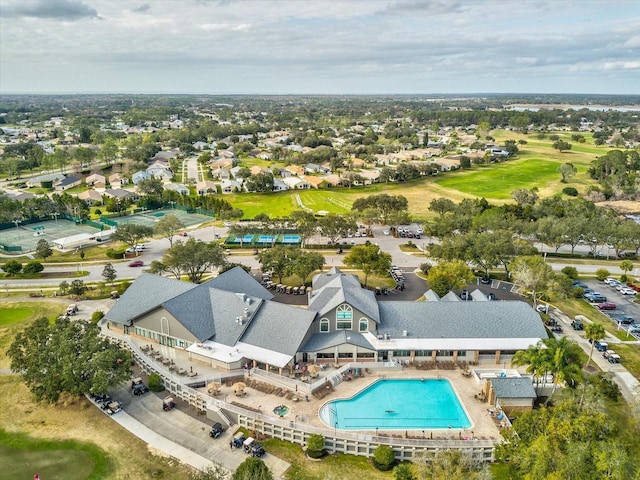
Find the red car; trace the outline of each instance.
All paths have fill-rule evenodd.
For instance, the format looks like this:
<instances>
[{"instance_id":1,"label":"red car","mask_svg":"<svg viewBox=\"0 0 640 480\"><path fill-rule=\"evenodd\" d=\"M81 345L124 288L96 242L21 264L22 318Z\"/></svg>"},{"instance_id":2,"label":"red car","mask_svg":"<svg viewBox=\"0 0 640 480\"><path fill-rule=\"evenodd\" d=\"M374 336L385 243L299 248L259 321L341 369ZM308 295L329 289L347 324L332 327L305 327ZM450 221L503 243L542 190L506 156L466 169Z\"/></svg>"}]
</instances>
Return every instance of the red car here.
<instances>
[{"instance_id":1,"label":"red car","mask_svg":"<svg viewBox=\"0 0 640 480\"><path fill-rule=\"evenodd\" d=\"M600 310L615 310L616 308L616 304L612 302L604 302L597 305Z\"/></svg>"},{"instance_id":2,"label":"red car","mask_svg":"<svg viewBox=\"0 0 640 480\"><path fill-rule=\"evenodd\" d=\"M140 267L144 265L144 262L141 260L136 260L132 262L127 266L132 267Z\"/></svg>"},{"instance_id":3,"label":"red car","mask_svg":"<svg viewBox=\"0 0 640 480\"><path fill-rule=\"evenodd\" d=\"M188 235L188 233L186 232L179 232L178 235L183 237L187 237Z\"/></svg>"}]
</instances>

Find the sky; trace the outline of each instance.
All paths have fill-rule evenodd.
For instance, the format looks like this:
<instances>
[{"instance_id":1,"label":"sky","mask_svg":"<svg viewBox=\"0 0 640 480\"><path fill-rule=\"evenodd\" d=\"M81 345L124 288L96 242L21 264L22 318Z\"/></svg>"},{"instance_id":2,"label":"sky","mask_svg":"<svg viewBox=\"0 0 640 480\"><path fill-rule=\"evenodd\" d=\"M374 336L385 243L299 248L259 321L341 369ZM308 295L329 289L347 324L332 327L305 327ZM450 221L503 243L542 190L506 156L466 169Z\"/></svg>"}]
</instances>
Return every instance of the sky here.
<instances>
[{"instance_id":1,"label":"sky","mask_svg":"<svg viewBox=\"0 0 640 480\"><path fill-rule=\"evenodd\" d=\"M525 93L569 93L640 94L640 0L198 0L0 0L0 94L26 93L329 94Z\"/></svg>"}]
</instances>

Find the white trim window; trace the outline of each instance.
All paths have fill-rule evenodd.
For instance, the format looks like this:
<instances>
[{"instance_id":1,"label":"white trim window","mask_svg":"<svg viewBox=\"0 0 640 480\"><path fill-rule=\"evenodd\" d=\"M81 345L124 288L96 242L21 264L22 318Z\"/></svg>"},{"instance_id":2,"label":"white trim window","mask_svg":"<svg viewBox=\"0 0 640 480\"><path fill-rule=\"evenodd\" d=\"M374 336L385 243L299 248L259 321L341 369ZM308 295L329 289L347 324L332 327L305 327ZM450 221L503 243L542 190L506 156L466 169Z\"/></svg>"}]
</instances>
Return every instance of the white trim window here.
<instances>
[{"instance_id":1,"label":"white trim window","mask_svg":"<svg viewBox=\"0 0 640 480\"><path fill-rule=\"evenodd\" d=\"M352 306L344 304L337 307L336 312L336 330L352 330L353 311Z\"/></svg>"},{"instance_id":2,"label":"white trim window","mask_svg":"<svg viewBox=\"0 0 640 480\"><path fill-rule=\"evenodd\" d=\"M326 318L322 318L320 321L320 332L323 333L328 333L330 330L330 324L328 319Z\"/></svg>"},{"instance_id":3,"label":"white trim window","mask_svg":"<svg viewBox=\"0 0 640 480\"><path fill-rule=\"evenodd\" d=\"M367 332L368 330L368 319L363 317L359 321L359 332Z\"/></svg>"}]
</instances>

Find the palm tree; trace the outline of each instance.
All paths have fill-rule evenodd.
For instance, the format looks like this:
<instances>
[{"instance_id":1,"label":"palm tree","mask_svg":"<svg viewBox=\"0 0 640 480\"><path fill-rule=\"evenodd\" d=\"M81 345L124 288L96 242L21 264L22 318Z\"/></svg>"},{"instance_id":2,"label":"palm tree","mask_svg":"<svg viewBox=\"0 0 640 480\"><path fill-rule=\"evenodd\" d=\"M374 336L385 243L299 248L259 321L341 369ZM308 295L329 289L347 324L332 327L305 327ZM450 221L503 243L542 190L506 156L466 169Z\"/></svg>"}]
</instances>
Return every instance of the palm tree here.
<instances>
[{"instance_id":1,"label":"palm tree","mask_svg":"<svg viewBox=\"0 0 640 480\"><path fill-rule=\"evenodd\" d=\"M530 346L525 350L520 350L515 353L511 363L515 366L520 366L527 365L526 372L533 375L536 385L539 385L540 380L547 372L544 360L544 346L542 342L539 342L535 345Z\"/></svg>"},{"instance_id":2,"label":"palm tree","mask_svg":"<svg viewBox=\"0 0 640 480\"><path fill-rule=\"evenodd\" d=\"M578 362L580 348L576 342L568 339L568 337L564 337L560 339L552 338L545 339L543 342L547 347L547 356L549 371L554 377L554 385L551 397L554 394L559 384L563 383L571 387L575 387L583 377Z\"/></svg>"},{"instance_id":3,"label":"palm tree","mask_svg":"<svg viewBox=\"0 0 640 480\"><path fill-rule=\"evenodd\" d=\"M604 327L598 323L591 323L585 327L585 337L591 342L591 346L589 356L585 368L589 366L591 360L594 347L596 341L602 340L606 335Z\"/></svg>"}]
</instances>

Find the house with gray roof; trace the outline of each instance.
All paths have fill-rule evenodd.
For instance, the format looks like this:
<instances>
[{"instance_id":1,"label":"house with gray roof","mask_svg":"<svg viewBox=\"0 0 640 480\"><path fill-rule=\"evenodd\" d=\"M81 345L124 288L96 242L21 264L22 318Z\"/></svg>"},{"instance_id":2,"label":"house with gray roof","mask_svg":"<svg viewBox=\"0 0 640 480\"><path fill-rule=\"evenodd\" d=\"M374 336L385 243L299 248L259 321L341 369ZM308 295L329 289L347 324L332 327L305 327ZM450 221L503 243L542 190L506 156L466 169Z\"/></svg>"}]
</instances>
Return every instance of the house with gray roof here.
<instances>
[{"instance_id":1,"label":"house with gray roof","mask_svg":"<svg viewBox=\"0 0 640 480\"><path fill-rule=\"evenodd\" d=\"M453 361L502 363L517 351L535 344L548 336L539 316L527 303L519 301L437 301L390 301L378 302L373 292L361 287L358 278L335 267L314 277L307 307L285 305L274 300L274 296L241 267L236 267L199 286L148 274L138 278L104 318L110 328L170 347L187 350L192 358L224 370L239 368L247 362L265 369L280 369L298 362L333 363L353 361L370 361L412 363L419 361Z\"/></svg>"}]
</instances>

